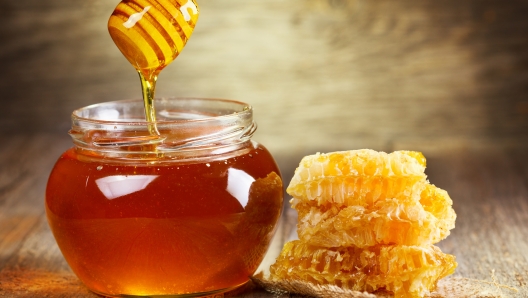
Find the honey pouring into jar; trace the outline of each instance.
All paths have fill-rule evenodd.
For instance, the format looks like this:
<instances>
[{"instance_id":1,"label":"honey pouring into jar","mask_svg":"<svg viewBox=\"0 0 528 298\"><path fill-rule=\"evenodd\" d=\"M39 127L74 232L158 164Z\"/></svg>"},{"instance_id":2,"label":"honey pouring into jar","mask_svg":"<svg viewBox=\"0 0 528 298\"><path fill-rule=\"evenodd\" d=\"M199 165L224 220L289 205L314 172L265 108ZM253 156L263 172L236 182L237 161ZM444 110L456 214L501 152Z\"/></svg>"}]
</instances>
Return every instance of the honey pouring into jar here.
<instances>
[{"instance_id":1,"label":"honey pouring into jar","mask_svg":"<svg viewBox=\"0 0 528 298\"><path fill-rule=\"evenodd\" d=\"M157 78L161 70L173 61L183 49L194 30L198 19L199 11L197 4L192 0L123 0L117 6L108 21L108 30L114 42L122 53L137 71L141 80L142 94L144 102L146 120L150 122L149 128L150 134L159 134L155 125L156 118L154 104L154 97Z\"/></svg>"},{"instance_id":2,"label":"honey pouring into jar","mask_svg":"<svg viewBox=\"0 0 528 298\"><path fill-rule=\"evenodd\" d=\"M189 0L124 0L117 5L108 22L110 35L121 52L137 71L141 80L143 100L130 100L101 103L79 109L72 113L72 127L69 133L75 146L63 153L51 171L46 190L46 213L52 232L63 255L75 274L92 292L111 297L184 297L218 295L246 283L262 261L275 232L282 208L283 191L279 168L266 147L250 139L256 129L251 106L239 101L192 98L174 98L154 99L157 78L161 70L178 56L194 30L199 12L196 2Z\"/></svg>"}]
</instances>

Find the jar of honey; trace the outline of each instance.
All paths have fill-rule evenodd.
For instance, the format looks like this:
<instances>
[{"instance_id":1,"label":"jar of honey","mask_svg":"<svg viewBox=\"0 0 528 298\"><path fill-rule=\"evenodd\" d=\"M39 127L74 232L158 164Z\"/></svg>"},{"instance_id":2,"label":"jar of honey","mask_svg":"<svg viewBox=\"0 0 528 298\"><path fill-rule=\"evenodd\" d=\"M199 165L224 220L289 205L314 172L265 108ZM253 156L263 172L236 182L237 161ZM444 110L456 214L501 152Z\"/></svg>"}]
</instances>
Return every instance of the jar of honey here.
<instances>
[{"instance_id":1,"label":"jar of honey","mask_svg":"<svg viewBox=\"0 0 528 298\"><path fill-rule=\"evenodd\" d=\"M205 296L225 292L244 284L255 271L266 253L282 210L283 192L280 172L273 158L265 147L251 140L256 128L251 107L241 102L211 99L156 99L156 123L144 121L143 101L138 100L118 101L93 105L73 111L71 135L75 146L64 152L55 165L50 175L46 191L46 213L53 234L66 260L79 279L93 292L110 297L131 296Z\"/></svg>"}]
</instances>

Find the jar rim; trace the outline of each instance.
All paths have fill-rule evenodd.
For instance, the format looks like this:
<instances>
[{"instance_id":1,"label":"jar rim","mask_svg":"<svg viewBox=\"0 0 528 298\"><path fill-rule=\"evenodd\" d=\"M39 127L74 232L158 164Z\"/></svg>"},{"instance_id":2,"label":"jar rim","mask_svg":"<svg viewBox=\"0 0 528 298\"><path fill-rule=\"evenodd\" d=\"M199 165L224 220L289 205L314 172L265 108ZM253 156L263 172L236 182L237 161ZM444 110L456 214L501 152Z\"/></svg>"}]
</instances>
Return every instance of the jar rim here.
<instances>
[{"instance_id":1,"label":"jar rim","mask_svg":"<svg viewBox=\"0 0 528 298\"><path fill-rule=\"evenodd\" d=\"M239 101L226 99L212 98L180 97L163 97L154 99L156 105L161 101L172 101L176 100L181 101L189 101L212 102L223 103L239 107L239 110L233 110L229 113L212 116L205 116L198 119L174 119L168 120L166 117L161 120L158 119L152 123L159 124L167 124L171 122L177 123L199 121L206 121L220 117L241 117L240 113L252 115L253 107L246 103ZM79 108L73 111L71 115L72 121L80 121L95 124L111 124L118 123L116 124L141 125L153 124L147 121L144 117L140 119L133 119L133 121L125 119L116 119L112 120L100 119L96 119L92 117L82 116L83 112L99 108L109 107L112 105L128 104L127 103L143 105L143 101L140 99L123 99L125 100L120 100L98 103Z\"/></svg>"},{"instance_id":2,"label":"jar rim","mask_svg":"<svg viewBox=\"0 0 528 298\"><path fill-rule=\"evenodd\" d=\"M123 100L100 103L83 107L72 112L72 127L69 133L78 150L94 155L101 155L107 158L127 159L139 157L143 159L154 158L185 159L235 151L248 141L256 130L257 126L253 119L253 110L251 106L243 102L225 99L185 98L168 97L154 99L157 122L148 122L145 118L143 101L138 99Z\"/></svg>"}]
</instances>

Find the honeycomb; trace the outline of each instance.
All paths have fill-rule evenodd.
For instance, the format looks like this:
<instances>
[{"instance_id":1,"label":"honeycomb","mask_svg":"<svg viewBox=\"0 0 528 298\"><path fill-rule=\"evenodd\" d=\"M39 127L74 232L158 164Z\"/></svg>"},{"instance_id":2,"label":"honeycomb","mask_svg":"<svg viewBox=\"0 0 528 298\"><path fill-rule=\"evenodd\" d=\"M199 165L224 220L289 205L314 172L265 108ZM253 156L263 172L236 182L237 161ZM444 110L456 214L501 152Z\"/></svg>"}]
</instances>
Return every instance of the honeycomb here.
<instances>
[{"instance_id":1,"label":"honeycomb","mask_svg":"<svg viewBox=\"0 0 528 298\"><path fill-rule=\"evenodd\" d=\"M308 281L318 284L332 284L348 290L374 292L378 290L386 290L394 293L395 298L406 297L422 297L428 292L434 289L438 280L454 272L456 265L454 256L442 252L435 246L426 246L380 245L362 249L356 247L326 248L311 246L301 241L298 240L286 243L275 264L270 267L271 280L301 280Z\"/></svg>"},{"instance_id":2,"label":"honeycomb","mask_svg":"<svg viewBox=\"0 0 528 298\"><path fill-rule=\"evenodd\" d=\"M298 202L294 205L299 214L298 231L300 239L313 245L328 247L350 246L365 247L377 244L395 244L410 245L433 244L447 237L454 226L456 215L451 207L452 201L444 190L439 189L432 185L427 185L418 197L397 196L394 198L379 200L372 204L357 205L340 207L334 206L318 206L312 203Z\"/></svg>"},{"instance_id":3,"label":"honeycomb","mask_svg":"<svg viewBox=\"0 0 528 298\"><path fill-rule=\"evenodd\" d=\"M340 206L370 206L378 201L396 197L405 197L414 196L418 200L418 195L423 190L426 177L424 173L423 176L395 177L370 176L360 176L336 177L330 176L300 181L294 185L292 180L291 185L287 188L287 192L295 198L292 202L293 208L297 204L303 202L308 202L316 205L325 206L329 205Z\"/></svg>"},{"instance_id":4,"label":"honeycomb","mask_svg":"<svg viewBox=\"0 0 528 298\"><path fill-rule=\"evenodd\" d=\"M426 159L420 152L406 151L397 151L389 154L365 149L312 155L303 158L286 191L292 196L291 205L299 214L297 228L300 240L287 243L275 264L270 267L271 280L303 281L319 285L335 285L349 290L373 292L380 290L393 292L395 297L421 297L435 288L438 280L454 272L457 265L454 256L446 254L433 245L448 236L455 225L456 215L452 207L453 203L447 192L429 183L425 172Z\"/></svg>"},{"instance_id":5,"label":"honeycomb","mask_svg":"<svg viewBox=\"0 0 528 298\"><path fill-rule=\"evenodd\" d=\"M452 208L452 201L447 193L426 181L425 168L425 159L420 152L398 151L389 154L371 150L358 150L315 155L304 157L287 190L293 197L290 204L299 212L298 234L301 239L312 245L327 247L349 246L366 247L378 244L424 245L436 243L448 236L455 223L456 216Z\"/></svg>"},{"instance_id":6,"label":"honeycomb","mask_svg":"<svg viewBox=\"0 0 528 298\"><path fill-rule=\"evenodd\" d=\"M389 154L366 149L313 155L303 158L286 191L298 201L314 202L318 205L334 204L341 206L359 205L364 206L386 198L391 198L398 195L408 196L422 190L416 190L417 182L425 181L425 158L419 152L397 151Z\"/></svg>"},{"instance_id":7,"label":"honeycomb","mask_svg":"<svg viewBox=\"0 0 528 298\"><path fill-rule=\"evenodd\" d=\"M455 223L456 215L452 207L453 202L446 191L442 189L438 188L431 184L427 184L425 189L421 192L420 197L420 203L424 208L425 211L429 212L433 215L440 220L446 224L438 228L445 230L446 236L449 235L449 231L455 227Z\"/></svg>"}]
</instances>

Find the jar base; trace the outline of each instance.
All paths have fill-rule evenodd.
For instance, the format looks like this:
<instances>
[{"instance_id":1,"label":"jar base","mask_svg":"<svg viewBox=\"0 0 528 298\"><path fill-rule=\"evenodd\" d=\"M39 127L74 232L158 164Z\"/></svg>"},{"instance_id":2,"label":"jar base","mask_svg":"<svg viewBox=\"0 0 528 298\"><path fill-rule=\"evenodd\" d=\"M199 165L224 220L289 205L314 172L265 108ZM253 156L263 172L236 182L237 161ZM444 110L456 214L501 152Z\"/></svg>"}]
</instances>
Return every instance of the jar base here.
<instances>
[{"instance_id":1,"label":"jar base","mask_svg":"<svg viewBox=\"0 0 528 298\"><path fill-rule=\"evenodd\" d=\"M98 295L105 297L122 298L223 298L225 293L236 289L246 284L249 280L237 285L232 287L216 290L204 292L189 293L181 294L175 294L147 295L149 294L143 295L121 294L111 295L92 290L91 291Z\"/></svg>"}]
</instances>

